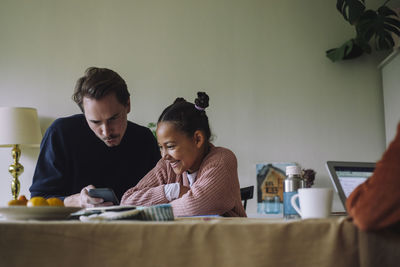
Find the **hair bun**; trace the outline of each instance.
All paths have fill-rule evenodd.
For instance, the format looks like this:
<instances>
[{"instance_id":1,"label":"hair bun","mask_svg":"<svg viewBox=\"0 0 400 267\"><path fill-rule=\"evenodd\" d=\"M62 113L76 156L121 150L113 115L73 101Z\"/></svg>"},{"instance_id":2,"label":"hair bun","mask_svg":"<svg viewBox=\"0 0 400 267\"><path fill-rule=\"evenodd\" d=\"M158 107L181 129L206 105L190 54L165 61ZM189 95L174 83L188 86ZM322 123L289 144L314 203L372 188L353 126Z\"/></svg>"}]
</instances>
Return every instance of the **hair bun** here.
<instances>
[{"instance_id":1,"label":"hair bun","mask_svg":"<svg viewBox=\"0 0 400 267\"><path fill-rule=\"evenodd\" d=\"M195 100L195 105L199 107L204 109L208 107L209 105L209 96L204 92L198 92L197 95L198 96Z\"/></svg>"},{"instance_id":2,"label":"hair bun","mask_svg":"<svg viewBox=\"0 0 400 267\"><path fill-rule=\"evenodd\" d=\"M173 103L174 104L182 102L186 102L186 100L184 98L180 97L178 97L178 99L177 97Z\"/></svg>"}]
</instances>

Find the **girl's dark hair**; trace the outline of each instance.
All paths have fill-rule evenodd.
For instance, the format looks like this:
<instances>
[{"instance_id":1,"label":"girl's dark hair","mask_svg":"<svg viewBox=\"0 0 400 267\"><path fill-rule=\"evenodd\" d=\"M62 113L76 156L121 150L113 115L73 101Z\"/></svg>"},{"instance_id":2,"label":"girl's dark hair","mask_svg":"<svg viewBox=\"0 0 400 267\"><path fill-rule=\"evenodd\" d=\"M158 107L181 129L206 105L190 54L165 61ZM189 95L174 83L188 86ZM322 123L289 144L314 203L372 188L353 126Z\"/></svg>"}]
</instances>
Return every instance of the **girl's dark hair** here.
<instances>
[{"instance_id":1,"label":"girl's dark hair","mask_svg":"<svg viewBox=\"0 0 400 267\"><path fill-rule=\"evenodd\" d=\"M164 109L158 120L158 123L163 122L169 122L174 123L177 129L187 134L187 136L192 137L195 131L199 130L203 131L205 135L207 140L209 140L211 136L211 133L207 116L205 110L209 105L209 99L208 95L204 92L198 92L197 95L198 96L195 100L195 104L188 102L183 98L176 98L173 104Z\"/></svg>"},{"instance_id":2,"label":"girl's dark hair","mask_svg":"<svg viewBox=\"0 0 400 267\"><path fill-rule=\"evenodd\" d=\"M129 100L130 95L128 91L127 86L124 80L115 72L109 69L104 68L90 67L85 71L85 75L77 80L75 88L72 98L78 105L83 112L83 98L86 97L98 100L109 94L113 92L116 96L119 102L124 105L127 105Z\"/></svg>"}]
</instances>

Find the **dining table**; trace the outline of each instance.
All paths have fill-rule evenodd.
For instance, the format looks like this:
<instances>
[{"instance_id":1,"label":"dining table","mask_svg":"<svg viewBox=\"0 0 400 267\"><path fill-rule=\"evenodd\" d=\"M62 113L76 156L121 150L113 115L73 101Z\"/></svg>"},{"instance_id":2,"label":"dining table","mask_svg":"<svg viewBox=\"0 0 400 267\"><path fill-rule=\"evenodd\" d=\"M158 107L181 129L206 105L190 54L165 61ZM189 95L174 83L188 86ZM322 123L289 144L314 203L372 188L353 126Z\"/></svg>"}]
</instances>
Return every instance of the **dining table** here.
<instances>
[{"instance_id":1,"label":"dining table","mask_svg":"<svg viewBox=\"0 0 400 267\"><path fill-rule=\"evenodd\" d=\"M364 232L359 230L347 216L333 216L325 219L287 220L276 218L232 218L200 216L179 218L169 221L114 220L106 221L54 220L0 220L0 266L140 266L215 266L219 267L296 266L330 266L335 267L346 266L350 267L361 266L399 266L400 258L400 231L393 229L376 232Z\"/></svg>"}]
</instances>

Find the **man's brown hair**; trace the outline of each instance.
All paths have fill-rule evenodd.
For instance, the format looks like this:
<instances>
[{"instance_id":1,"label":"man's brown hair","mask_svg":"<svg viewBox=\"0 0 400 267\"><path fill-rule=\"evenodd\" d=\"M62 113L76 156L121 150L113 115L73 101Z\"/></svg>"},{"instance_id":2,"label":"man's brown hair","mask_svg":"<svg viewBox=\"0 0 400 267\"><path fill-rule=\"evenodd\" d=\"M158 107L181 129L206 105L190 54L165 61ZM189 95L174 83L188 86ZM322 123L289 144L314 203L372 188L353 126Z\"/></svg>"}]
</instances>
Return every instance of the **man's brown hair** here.
<instances>
[{"instance_id":1,"label":"man's brown hair","mask_svg":"<svg viewBox=\"0 0 400 267\"><path fill-rule=\"evenodd\" d=\"M78 105L84 113L83 104L83 98L86 97L98 100L111 93L115 93L116 97L121 104L127 105L129 100L130 95L128 91L127 86L124 80L115 72L109 69L105 68L90 67L85 71L85 75L77 80L77 81L72 98Z\"/></svg>"}]
</instances>

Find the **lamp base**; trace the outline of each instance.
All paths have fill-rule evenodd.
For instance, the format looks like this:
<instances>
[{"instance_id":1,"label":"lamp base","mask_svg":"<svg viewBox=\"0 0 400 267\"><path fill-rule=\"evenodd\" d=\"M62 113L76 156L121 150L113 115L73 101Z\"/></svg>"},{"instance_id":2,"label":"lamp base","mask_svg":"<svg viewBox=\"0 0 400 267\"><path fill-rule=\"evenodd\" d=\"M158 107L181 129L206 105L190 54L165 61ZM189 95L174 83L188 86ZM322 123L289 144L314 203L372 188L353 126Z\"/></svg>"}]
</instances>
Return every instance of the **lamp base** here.
<instances>
[{"instance_id":1,"label":"lamp base","mask_svg":"<svg viewBox=\"0 0 400 267\"><path fill-rule=\"evenodd\" d=\"M21 154L21 150L19 149L19 145L14 145L11 153L13 158L13 164L9 166L9 171L10 173L13 177L11 185L11 190L13 199L17 199L20 191L20 183L18 177L23 173L24 169L24 167L19 163L19 159Z\"/></svg>"}]
</instances>

